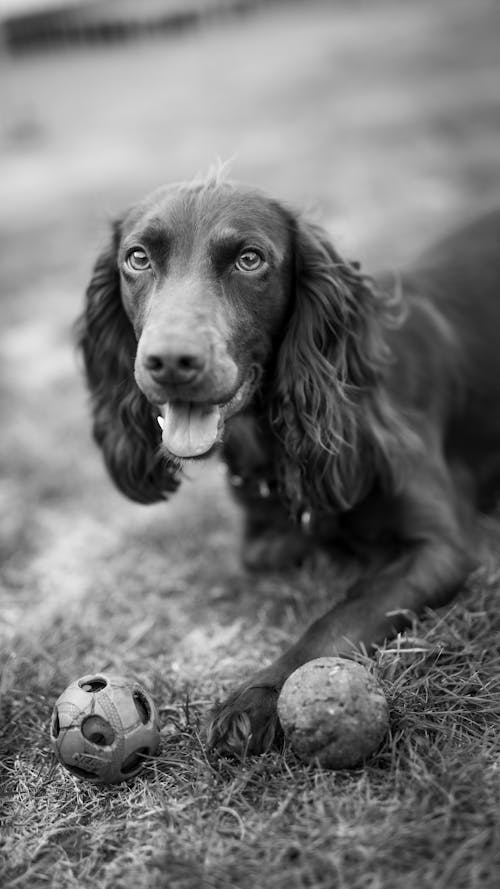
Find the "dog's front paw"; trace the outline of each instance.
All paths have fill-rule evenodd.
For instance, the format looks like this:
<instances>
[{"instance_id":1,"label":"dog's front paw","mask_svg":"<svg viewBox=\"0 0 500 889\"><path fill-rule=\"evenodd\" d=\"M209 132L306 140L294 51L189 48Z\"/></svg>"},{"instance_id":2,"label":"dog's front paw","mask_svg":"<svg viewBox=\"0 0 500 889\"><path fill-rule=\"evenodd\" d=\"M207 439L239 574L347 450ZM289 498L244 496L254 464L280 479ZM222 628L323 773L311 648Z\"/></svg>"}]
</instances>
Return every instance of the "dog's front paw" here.
<instances>
[{"instance_id":1,"label":"dog's front paw","mask_svg":"<svg viewBox=\"0 0 500 889\"><path fill-rule=\"evenodd\" d=\"M279 690L273 686L248 683L240 687L225 701L214 708L208 731L208 746L220 753L242 758L247 754L257 754L265 752L270 748L280 732L277 714L277 702Z\"/></svg>"}]
</instances>

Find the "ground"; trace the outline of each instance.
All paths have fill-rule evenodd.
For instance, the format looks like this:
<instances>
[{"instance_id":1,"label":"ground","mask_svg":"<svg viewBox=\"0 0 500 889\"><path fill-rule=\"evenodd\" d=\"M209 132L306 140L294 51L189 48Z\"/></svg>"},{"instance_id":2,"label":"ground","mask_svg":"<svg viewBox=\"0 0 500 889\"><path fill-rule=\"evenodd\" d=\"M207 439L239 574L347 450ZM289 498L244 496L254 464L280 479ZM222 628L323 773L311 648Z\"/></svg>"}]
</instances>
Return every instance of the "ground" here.
<instances>
[{"instance_id":1,"label":"ground","mask_svg":"<svg viewBox=\"0 0 500 889\"><path fill-rule=\"evenodd\" d=\"M339 3L281 4L178 35L112 46L66 48L49 54L1 57L4 117L0 126L2 315L1 551L2 555L0 683L0 881L4 887L170 887L174 889L270 887L492 889L500 882L500 602L499 524L495 518L484 520L479 568L453 606L416 623L410 632L365 660L381 679L390 704L390 736L363 769L335 773L300 764L287 748L241 763L207 756L203 727L212 701L294 638L305 621L323 610L341 581L325 559L289 575L252 578L241 569L238 556L239 516L216 461L195 472L170 504L141 508L113 490L90 438L86 397L70 336L98 245L106 239L109 220L150 187L205 170L216 158L231 159L233 174L315 214L349 257L361 259L368 270L387 263L395 267L448 227L500 202L500 12L496 0ZM99 788L73 778L55 764L47 733L53 701L71 680L95 669L135 673L149 688L161 709L161 753L131 785Z\"/></svg>"}]
</instances>

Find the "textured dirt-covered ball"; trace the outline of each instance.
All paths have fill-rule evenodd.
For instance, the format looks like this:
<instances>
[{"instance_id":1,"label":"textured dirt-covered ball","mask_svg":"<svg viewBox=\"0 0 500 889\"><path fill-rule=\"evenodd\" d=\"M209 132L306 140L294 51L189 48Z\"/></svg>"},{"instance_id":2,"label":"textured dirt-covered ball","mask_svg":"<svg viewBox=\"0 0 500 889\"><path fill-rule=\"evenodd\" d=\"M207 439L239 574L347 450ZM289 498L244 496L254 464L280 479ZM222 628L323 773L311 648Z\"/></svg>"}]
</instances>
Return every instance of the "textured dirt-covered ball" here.
<instances>
[{"instance_id":1,"label":"textured dirt-covered ball","mask_svg":"<svg viewBox=\"0 0 500 889\"><path fill-rule=\"evenodd\" d=\"M310 661L295 671L285 682L278 701L278 715L286 737L295 753L304 761L318 761L322 766L333 769L352 768L358 765L376 750L388 730L388 704L379 683L361 664L340 657L324 657Z\"/></svg>"}]
</instances>

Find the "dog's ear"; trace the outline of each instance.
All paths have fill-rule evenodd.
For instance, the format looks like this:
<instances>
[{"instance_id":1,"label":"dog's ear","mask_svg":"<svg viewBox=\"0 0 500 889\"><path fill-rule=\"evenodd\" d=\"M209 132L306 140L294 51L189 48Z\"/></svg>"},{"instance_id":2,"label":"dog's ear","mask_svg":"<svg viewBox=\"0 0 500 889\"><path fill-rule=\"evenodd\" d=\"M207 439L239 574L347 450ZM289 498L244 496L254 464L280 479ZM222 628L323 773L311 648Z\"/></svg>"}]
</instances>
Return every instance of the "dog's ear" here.
<instances>
[{"instance_id":1,"label":"dog's ear","mask_svg":"<svg viewBox=\"0 0 500 889\"><path fill-rule=\"evenodd\" d=\"M291 222L295 268L294 303L285 335L279 350L270 418L273 430L283 445L284 457L280 469L283 488L294 510L349 508L361 498L373 480L374 472L393 478L397 470L395 455L405 431L391 405L383 382L389 355L384 336L387 325L394 321L398 313L398 295L378 293L371 280L360 272L359 265L346 262L338 255L325 231L318 226L294 218Z\"/></svg>"},{"instance_id":2,"label":"dog's ear","mask_svg":"<svg viewBox=\"0 0 500 889\"><path fill-rule=\"evenodd\" d=\"M151 406L134 381L134 364L137 344L133 329L122 305L117 255L120 238L120 224L115 222L111 242L97 259L86 293L84 309L76 325L76 339L83 356L86 375L91 397L94 438L102 449L107 468L116 485L130 498L139 502L148 503L163 499L178 486L178 466L164 456L160 450L161 433L153 416Z\"/></svg>"}]
</instances>

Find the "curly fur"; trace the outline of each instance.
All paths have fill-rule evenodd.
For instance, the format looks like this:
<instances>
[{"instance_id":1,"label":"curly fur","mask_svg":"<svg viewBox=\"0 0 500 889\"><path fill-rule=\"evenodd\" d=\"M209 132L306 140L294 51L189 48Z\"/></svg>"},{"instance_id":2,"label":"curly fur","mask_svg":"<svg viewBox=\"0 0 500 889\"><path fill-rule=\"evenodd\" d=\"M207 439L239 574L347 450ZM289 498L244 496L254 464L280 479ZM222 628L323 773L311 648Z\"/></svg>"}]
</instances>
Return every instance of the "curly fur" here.
<instances>
[{"instance_id":1,"label":"curly fur","mask_svg":"<svg viewBox=\"0 0 500 889\"><path fill-rule=\"evenodd\" d=\"M316 225L292 220L295 263L295 307L277 359L277 381L271 396L270 413L272 428L284 446L280 469L285 494L298 512L312 507L327 512L333 509L348 509L361 499L377 475L396 487L399 468L397 457L412 439L408 426L393 408L387 394L385 379L391 356L385 337L387 327L396 326L402 317L402 299L396 290L381 293L367 276L340 258L323 229Z\"/></svg>"},{"instance_id":2,"label":"curly fur","mask_svg":"<svg viewBox=\"0 0 500 889\"><path fill-rule=\"evenodd\" d=\"M97 259L86 294L85 310L76 324L76 342L82 353L91 399L94 438L102 450L107 469L119 489L130 498L141 503L151 503L165 498L178 488L179 465L161 453L159 429L151 410L151 406L134 381L133 369L137 343L132 326L123 308L116 254L120 233L120 226L115 224L111 243Z\"/></svg>"}]
</instances>

